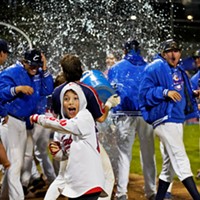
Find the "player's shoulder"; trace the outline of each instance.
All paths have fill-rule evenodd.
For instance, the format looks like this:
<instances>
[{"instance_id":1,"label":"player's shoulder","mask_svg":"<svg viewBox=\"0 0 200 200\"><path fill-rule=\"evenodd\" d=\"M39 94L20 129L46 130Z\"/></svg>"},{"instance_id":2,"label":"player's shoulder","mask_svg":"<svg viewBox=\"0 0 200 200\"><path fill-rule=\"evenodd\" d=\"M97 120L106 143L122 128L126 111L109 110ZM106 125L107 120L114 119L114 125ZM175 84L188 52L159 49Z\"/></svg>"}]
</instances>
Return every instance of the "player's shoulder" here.
<instances>
[{"instance_id":1,"label":"player's shoulder","mask_svg":"<svg viewBox=\"0 0 200 200\"><path fill-rule=\"evenodd\" d=\"M146 65L145 70L148 72L157 71L162 70L162 69L165 64L162 59L158 59L160 58L156 59Z\"/></svg>"},{"instance_id":2,"label":"player's shoulder","mask_svg":"<svg viewBox=\"0 0 200 200\"><path fill-rule=\"evenodd\" d=\"M64 83L56 87L55 88L53 92L53 94L58 95L56 94L60 94L60 93L63 88L67 83L67 82Z\"/></svg>"},{"instance_id":3,"label":"player's shoulder","mask_svg":"<svg viewBox=\"0 0 200 200\"><path fill-rule=\"evenodd\" d=\"M91 86L88 85L81 82L79 84L83 91L86 96L89 95L95 95L96 97L97 93L96 90Z\"/></svg>"},{"instance_id":4,"label":"player's shoulder","mask_svg":"<svg viewBox=\"0 0 200 200\"><path fill-rule=\"evenodd\" d=\"M4 75L8 76L6 75L11 76L17 76L18 77L20 73L24 74L25 73L22 71L26 71L24 69L20 64L16 63L8 67L1 72L2 75Z\"/></svg>"}]
</instances>

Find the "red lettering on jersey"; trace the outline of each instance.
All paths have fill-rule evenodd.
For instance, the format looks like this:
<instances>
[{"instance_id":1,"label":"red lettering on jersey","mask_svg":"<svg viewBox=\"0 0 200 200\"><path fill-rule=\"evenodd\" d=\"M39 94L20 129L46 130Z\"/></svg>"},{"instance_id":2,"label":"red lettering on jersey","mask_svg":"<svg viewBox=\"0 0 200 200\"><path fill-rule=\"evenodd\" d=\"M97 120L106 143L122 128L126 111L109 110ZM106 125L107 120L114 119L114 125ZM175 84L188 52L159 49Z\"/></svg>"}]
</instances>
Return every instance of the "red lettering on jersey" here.
<instances>
[{"instance_id":1,"label":"red lettering on jersey","mask_svg":"<svg viewBox=\"0 0 200 200\"><path fill-rule=\"evenodd\" d=\"M61 119L59 123L60 123L61 126L66 126L67 124L67 120L63 119Z\"/></svg>"},{"instance_id":2,"label":"red lettering on jersey","mask_svg":"<svg viewBox=\"0 0 200 200\"><path fill-rule=\"evenodd\" d=\"M71 138L71 134L70 137L65 139L64 135L61 140L62 140L64 147L65 152L67 152L70 148L71 144L73 141L72 136Z\"/></svg>"},{"instance_id":3,"label":"red lettering on jersey","mask_svg":"<svg viewBox=\"0 0 200 200\"><path fill-rule=\"evenodd\" d=\"M56 121L57 119L56 118L51 116L52 117L45 117L48 119L52 121Z\"/></svg>"}]
</instances>

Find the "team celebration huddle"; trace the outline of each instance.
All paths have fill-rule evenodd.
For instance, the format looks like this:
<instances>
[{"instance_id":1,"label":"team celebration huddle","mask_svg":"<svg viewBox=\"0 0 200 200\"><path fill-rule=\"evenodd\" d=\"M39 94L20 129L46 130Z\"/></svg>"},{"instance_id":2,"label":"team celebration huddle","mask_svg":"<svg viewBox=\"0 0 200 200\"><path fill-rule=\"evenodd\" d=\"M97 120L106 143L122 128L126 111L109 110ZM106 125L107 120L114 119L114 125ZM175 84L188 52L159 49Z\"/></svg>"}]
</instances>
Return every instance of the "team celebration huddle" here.
<instances>
[{"instance_id":1,"label":"team celebration huddle","mask_svg":"<svg viewBox=\"0 0 200 200\"><path fill-rule=\"evenodd\" d=\"M183 139L183 126L187 119L199 119L200 101L200 70L191 75L186 69L187 63L181 58L182 48L176 39L170 38L160 43L159 52L153 57L152 61L146 61L141 54L141 42L134 39L127 39L118 55L110 51L105 59L106 65L106 71L94 70L86 70L79 56L68 52L60 56L59 72L55 78L51 73L45 54L38 48L27 49L21 58L10 66L5 65L11 53L8 42L4 39L0 39L0 63L1 67L0 78L0 163L2 174L0 200L21 200L33 198L36 191L46 185L48 186L43 197L46 200L55 200L61 197L71 200L128 200L128 190L129 176L132 157L132 147L137 134L139 139L141 163L144 181L144 197L148 200L172 200L171 191L174 179L176 175L193 200L200 200L200 195L195 182ZM117 140L113 147L117 155L114 159L116 166L111 162L111 155L107 153L104 145L108 146L114 144L102 144L99 133L106 128L110 128L110 134ZM154 141L155 137L159 138L161 155L163 160L161 172L157 176ZM200 50L197 49L191 56L197 69L200 68Z\"/></svg>"}]
</instances>

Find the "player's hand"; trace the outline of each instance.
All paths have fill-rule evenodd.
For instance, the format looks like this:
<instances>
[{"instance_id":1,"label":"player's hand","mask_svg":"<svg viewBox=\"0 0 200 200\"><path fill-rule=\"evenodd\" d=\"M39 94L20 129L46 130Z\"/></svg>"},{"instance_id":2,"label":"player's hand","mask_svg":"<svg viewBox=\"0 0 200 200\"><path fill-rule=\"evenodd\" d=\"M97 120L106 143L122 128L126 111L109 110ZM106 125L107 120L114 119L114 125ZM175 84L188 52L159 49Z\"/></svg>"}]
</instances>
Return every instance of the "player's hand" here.
<instances>
[{"instance_id":1,"label":"player's hand","mask_svg":"<svg viewBox=\"0 0 200 200\"><path fill-rule=\"evenodd\" d=\"M112 107L118 106L116 105L120 104L120 97L116 94L113 95L106 101L105 106L108 106L110 110Z\"/></svg>"},{"instance_id":2,"label":"player's hand","mask_svg":"<svg viewBox=\"0 0 200 200\"><path fill-rule=\"evenodd\" d=\"M3 166L6 170L7 169L11 166L11 164L8 160L7 162L3 164Z\"/></svg>"},{"instance_id":3,"label":"player's hand","mask_svg":"<svg viewBox=\"0 0 200 200\"><path fill-rule=\"evenodd\" d=\"M2 143L0 141L0 156L1 154L0 160L0 164L2 164L5 169L9 168L10 166L10 162L7 157L6 151Z\"/></svg>"},{"instance_id":4,"label":"player's hand","mask_svg":"<svg viewBox=\"0 0 200 200\"><path fill-rule=\"evenodd\" d=\"M171 98L174 102L180 101L182 97L181 96L178 92L173 90L169 90L167 94L167 96Z\"/></svg>"},{"instance_id":5,"label":"player's hand","mask_svg":"<svg viewBox=\"0 0 200 200\"><path fill-rule=\"evenodd\" d=\"M9 118L8 115L4 117L2 121L2 125L7 123Z\"/></svg>"},{"instance_id":6,"label":"player's hand","mask_svg":"<svg viewBox=\"0 0 200 200\"><path fill-rule=\"evenodd\" d=\"M31 115L30 118L30 122L31 124L39 122L38 121L38 119L39 115L37 114L33 114L35 115Z\"/></svg>"},{"instance_id":7,"label":"player's hand","mask_svg":"<svg viewBox=\"0 0 200 200\"><path fill-rule=\"evenodd\" d=\"M18 95L19 92L23 92L21 93L28 95L32 95L34 91L35 90L31 87L26 85L23 85L15 87L15 91Z\"/></svg>"},{"instance_id":8,"label":"player's hand","mask_svg":"<svg viewBox=\"0 0 200 200\"><path fill-rule=\"evenodd\" d=\"M51 143L50 141L49 148L51 155L55 156L61 149L61 147L60 142L56 141L52 141Z\"/></svg>"}]
</instances>

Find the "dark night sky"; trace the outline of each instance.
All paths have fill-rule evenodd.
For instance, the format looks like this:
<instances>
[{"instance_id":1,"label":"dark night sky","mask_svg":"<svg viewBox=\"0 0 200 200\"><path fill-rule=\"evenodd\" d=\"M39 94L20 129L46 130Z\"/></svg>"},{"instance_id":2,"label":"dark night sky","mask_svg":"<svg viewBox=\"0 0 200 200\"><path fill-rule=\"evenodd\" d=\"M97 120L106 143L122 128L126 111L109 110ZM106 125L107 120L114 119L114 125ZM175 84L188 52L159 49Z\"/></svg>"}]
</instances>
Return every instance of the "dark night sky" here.
<instances>
[{"instance_id":1,"label":"dark night sky","mask_svg":"<svg viewBox=\"0 0 200 200\"><path fill-rule=\"evenodd\" d=\"M107 52L121 49L124 42L129 38L136 38L141 44L143 54L147 59L151 58L157 50L160 42L172 36L183 43L184 50L184 55L190 54L195 49L200 47L200 0L193 0L188 4L184 3L191 0L152 1L150 0L95 0L56 0L52 1L46 0L1 0L1 5L0 22L4 22L12 25L23 31L30 39L33 45L40 48L45 52L52 67L52 72L57 74L60 56L67 52L77 53L88 68L94 68L105 69L105 57ZM13 57L19 56L24 50L28 46L27 41L22 35L15 31L4 26L0 26L0 37L7 39L10 43L14 51ZM186 15L191 14L194 16L193 21L186 20ZM129 16L136 16L136 20L131 20Z\"/></svg>"}]
</instances>

